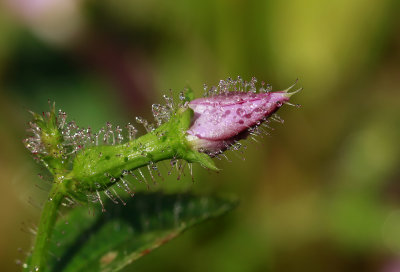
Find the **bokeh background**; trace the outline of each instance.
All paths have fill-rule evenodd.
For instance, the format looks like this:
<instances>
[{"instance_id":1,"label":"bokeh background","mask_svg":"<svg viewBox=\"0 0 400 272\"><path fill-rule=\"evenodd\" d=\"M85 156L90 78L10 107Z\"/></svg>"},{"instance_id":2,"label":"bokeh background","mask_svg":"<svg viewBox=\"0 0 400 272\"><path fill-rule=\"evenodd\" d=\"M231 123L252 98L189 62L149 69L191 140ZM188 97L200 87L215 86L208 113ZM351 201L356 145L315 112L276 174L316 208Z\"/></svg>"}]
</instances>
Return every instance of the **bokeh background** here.
<instances>
[{"instance_id":1,"label":"bokeh background","mask_svg":"<svg viewBox=\"0 0 400 272\"><path fill-rule=\"evenodd\" d=\"M195 166L195 183L188 177L179 181L170 176L161 186L169 190L189 190L197 192L237 194L241 200L240 206L228 215L197 227L128 267L126 271L390 271L400 271L400 106L400 2L396 0L349 0L329 1L307 0L264 1L218 0L189 1L129 0L1 0L0 7L0 271L18 271L16 259L22 259L31 242L29 227L37 221L40 210L39 205L46 198L37 175L40 171L22 144L29 116L28 109L40 112L48 109L47 99L52 99L80 125L99 129L108 121L123 125L138 116L150 117L152 103L160 102L162 94L169 88L177 92L189 84L199 97L203 92L203 83L217 84L219 80L239 75L248 80L254 76L273 85L274 90L284 89L297 79L304 90L292 99L303 106L299 109L286 106L279 111L285 125L276 123L272 136L259 139L259 143L248 140L243 162L232 154L227 154L232 161L216 161L223 170L217 174Z\"/></svg>"}]
</instances>

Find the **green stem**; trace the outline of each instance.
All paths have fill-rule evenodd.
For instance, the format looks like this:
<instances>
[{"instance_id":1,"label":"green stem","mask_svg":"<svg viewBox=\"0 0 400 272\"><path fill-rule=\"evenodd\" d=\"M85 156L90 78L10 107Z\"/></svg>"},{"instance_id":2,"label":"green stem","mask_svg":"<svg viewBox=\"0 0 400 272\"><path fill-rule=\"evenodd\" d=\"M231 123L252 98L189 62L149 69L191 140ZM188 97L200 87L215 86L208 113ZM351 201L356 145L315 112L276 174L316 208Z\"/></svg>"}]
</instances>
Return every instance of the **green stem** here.
<instances>
[{"instance_id":1,"label":"green stem","mask_svg":"<svg viewBox=\"0 0 400 272\"><path fill-rule=\"evenodd\" d=\"M121 178L125 170L133 170L150 164L169 159L184 159L189 162L198 162L209 169L218 170L209 156L203 153L199 153L190 146L186 139L186 132L191 123L192 115L192 110L183 108L178 111L176 115L167 122L155 130L144 135L135 140L119 145L102 145L89 147L80 151L75 158L73 162L73 168L65 177L66 182L70 193L77 197L77 192L85 193L97 190L103 190L114 184L116 178Z\"/></svg>"},{"instance_id":2,"label":"green stem","mask_svg":"<svg viewBox=\"0 0 400 272\"><path fill-rule=\"evenodd\" d=\"M46 258L48 254L48 247L57 217L58 210L61 203L65 195L63 191L59 189L59 184L55 183L52 188L49 194L49 198L46 202L43 208L38 228L34 246L29 265L29 271L42 271L46 263Z\"/></svg>"}]
</instances>

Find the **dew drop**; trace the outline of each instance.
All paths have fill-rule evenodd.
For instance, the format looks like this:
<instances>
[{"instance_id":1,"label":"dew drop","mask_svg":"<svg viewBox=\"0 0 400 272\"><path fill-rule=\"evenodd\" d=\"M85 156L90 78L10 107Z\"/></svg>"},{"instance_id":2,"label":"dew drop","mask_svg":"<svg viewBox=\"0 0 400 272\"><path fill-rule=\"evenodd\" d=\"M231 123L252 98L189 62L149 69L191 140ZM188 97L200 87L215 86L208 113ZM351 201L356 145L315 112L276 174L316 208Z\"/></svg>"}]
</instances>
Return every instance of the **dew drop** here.
<instances>
[{"instance_id":1,"label":"dew drop","mask_svg":"<svg viewBox=\"0 0 400 272\"><path fill-rule=\"evenodd\" d=\"M182 102L183 101L187 98L186 97L183 91L182 90L179 94L179 98Z\"/></svg>"},{"instance_id":2,"label":"dew drop","mask_svg":"<svg viewBox=\"0 0 400 272\"><path fill-rule=\"evenodd\" d=\"M118 202L114 196L111 192L112 191L106 190L104 191L106 196L115 204L118 204Z\"/></svg>"},{"instance_id":3,"label":"dew drop","mask_svg":"<svg viewBox=\"0 0 400 272\"><path fill-rule=\"evenodd\" d=\"M126 127L128 131L128 137L129 141L133 140L133 138L134 140L138 131L131 123L128 123L126 126Z\"/></svg>"},{"instance_id":4,"label":"dew drop","mask_svg":"<svg viewBox=\"0 0 400 272\"><path fill-rule=\"evenodd\" d=\"M126 202L124 201L123 200L115 190L116 189L112 188L111 189L116 197L120 200L123 205L126 206Z\"/></svg>"},{"instance_id":5,"label":"dew drop","mask_svg":"<svg viewBox=\"0 0 400 272\"><path fill-rule=\"evenodd\" d=\"M175 108L174 107L174 103L173 98L165 94L163 96L164 100L165 99L167 106L171 109ZM172 94L172 90L170 90L171 95Z\"/></svg>"},{"instance_id":6,"label":"dew drop","mask_svg":"<svg viewBox=\"0 0 400 272\"><path fill-rule=\"evenodd\" d=\"M99 192L96 190L96 193L98 197L98 201L100 202L102 208L102 212L106 212L106 210L100 196Z\"/></svg>"},{"instance_id":7,"label":"dew drop","mask_svg":"<svg viewBox=\"0 0 400 272\"><path fill-rule=\"evenodd\" d=\"M122 187L125 192L126 192L132 197L134 196L134 192L131 189L129 185L127 180L120 178L121 181L123 186ZM121 186L118 182L117 185L117 186L121 188Z\"/></svg>"},{"instance_id":8,"label":"dew drop","mask_svg":"<svg viewBox=\"0 0 400 272\"><path fill-rule=\"evenodd\" d=\"M118 144L122 143L122 142L124 138L122 134L122 128L120 126L116 126L115 133L116 131L116 140Z\"/></svg>"}]
</instances>

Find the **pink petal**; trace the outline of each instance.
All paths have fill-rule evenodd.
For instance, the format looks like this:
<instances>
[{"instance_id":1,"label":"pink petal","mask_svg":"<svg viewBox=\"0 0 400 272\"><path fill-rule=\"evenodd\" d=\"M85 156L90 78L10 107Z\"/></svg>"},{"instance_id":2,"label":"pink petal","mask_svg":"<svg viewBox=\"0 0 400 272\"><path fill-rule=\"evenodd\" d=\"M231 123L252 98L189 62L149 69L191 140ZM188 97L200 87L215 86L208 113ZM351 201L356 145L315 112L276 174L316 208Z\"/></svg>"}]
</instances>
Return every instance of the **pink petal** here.
<instances>
[{"instance_id":1,"label":"pink petal","mask_svg":"<svg viewBox=\"0 0 400 272\"><path fill-rule=\"evenodd\" d=\"M278 92L257 93L241 92L231 92L210 97L196 99L190 102L189 106L195 113L193 122L191 127L187 132L191 135L195 136L201 139L205 139L215 141L221 141L228 140L251 127L257 125L279 109L283 104L289 100L290 94L284 91Z\"/></svg>"}]
</instances>

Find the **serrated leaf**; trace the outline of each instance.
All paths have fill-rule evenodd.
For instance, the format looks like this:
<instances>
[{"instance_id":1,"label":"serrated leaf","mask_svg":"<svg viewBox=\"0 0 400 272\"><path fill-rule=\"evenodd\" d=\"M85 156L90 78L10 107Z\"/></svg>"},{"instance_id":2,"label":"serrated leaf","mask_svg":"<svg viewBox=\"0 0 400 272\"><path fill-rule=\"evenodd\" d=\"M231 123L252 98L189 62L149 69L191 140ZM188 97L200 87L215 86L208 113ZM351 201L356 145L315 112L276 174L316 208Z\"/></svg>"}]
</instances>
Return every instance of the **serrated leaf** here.
<instances>
[{"instance_id":1,"label":"serrated leaf","mask_svg":"<svg viewBox=\"0 0 400 272\"><path fill-rule=\"evenodd\" d=\"M53 236L50 251L52 256L48 262L48 267L43 271L68 271L81 272L100 271L104 272L117 271L177 236L190 227L207 219L219 216L230 210L236 206L237 201L233 200L211 197L199 197L187 194L140 193L128 201L127 206L111 204L106 205L106 212L102 213L99 206L89 213L88 207L80 207L73 210L57 224Z\"/></svg>"}]
</instances>

